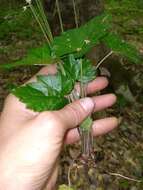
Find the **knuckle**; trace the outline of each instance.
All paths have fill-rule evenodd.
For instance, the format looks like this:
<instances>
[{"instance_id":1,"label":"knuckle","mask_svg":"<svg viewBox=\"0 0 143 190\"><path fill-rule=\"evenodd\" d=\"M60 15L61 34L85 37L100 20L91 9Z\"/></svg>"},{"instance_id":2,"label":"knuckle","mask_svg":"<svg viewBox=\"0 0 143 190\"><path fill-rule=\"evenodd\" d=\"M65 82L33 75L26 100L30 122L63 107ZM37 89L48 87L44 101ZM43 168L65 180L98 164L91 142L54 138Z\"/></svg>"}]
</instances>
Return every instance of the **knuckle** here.
<instances>
[{"instance_id":1,"label":"knuckle","mask_svg":"<svg viewBox=\"0 0 143 190\"><path fill-rule=\"evenodd\" d=\"M78 105L71 105L67 107L67 114L68 112L71 113L71 116L75 124L76 127L82 119L83 121L83 119L85 115L85 111L80 104L76 104Z\"/></svg>"}]
</instances>

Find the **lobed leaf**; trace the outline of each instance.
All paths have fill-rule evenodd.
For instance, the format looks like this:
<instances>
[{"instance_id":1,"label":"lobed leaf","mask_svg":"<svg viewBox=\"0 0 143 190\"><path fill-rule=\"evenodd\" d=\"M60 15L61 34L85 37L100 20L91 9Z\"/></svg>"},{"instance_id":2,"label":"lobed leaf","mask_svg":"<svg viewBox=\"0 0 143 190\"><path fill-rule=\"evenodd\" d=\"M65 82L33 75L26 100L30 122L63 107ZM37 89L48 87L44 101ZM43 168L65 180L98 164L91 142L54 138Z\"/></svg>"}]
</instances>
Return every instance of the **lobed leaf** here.
<instances>
[{"instance_id":1,"label":"lobed leaf","mask_svg":"<svg viewBox=\"0 0 143 190\"><path fill-rule=\"evenodd\" d=\"M36 81L38 82L28 83L27 86L28 86L43 93L45 96L48 96L49 92L47 86L41 82L40 81Z\"/></svg>"},{"instance_id":2,"label":"lobed leaf","mask_svg":"<svg viewBox=\"0 0 143 190\"><path fill-rule=\"evenodd\" d=\"M86 83L90 82L91 80L95 79L96 75L96 71L94 66L93 66L91 61L85 58L81 59L75 59L74 55L70 54L68 58L63 65L66 72L72 77L73 81L81 82ZM81 74L81 68L82 70L82 77Z\"/></svg>"},{"instance_id":3,"label":"lobed leaf","mask_svg":"<svg viewBox=\"0 0 143 190\"><path fill-rule=\"evenodd\" d=\"M35 64L41 65L55 62L55 61L61 57L74 53L76 57L81 57L87 53L95 44L99 43L100 39L104 37L106 35L110 25L109 24L109 15L105 14L94 18L84 25L77 29L72 29L65 32L60 36L54 38L54 40L52 44L52 49L49 48L47 44L44 44L43 46L36 48L31 49L24 58L13 63L0 65L0 69L1 68L9 69L17 66L34 65L37 65Z\"/></svg>"},{"instance_id":4,"label":"lobed leaf","mask_svg":"<svg viewBox=\"0 0 143 190\"><path fill-rule=\"evenodd\" d=\"M46 86L50 88L57 93L59 93L60 94L62 90L62 86L61 75L59 74L55 74L57 75L41 75L37 76L38 81L40 81L46 85Z\"/></svg>"},{"instance_id":5,"label":"lobed leaf","mask_svg":"<svg viewBox=\"0 0 143 190\"><path fill-rule=\"evenodd\" d=\"M12 91L13 94L18 97L21 101L27 105L27 108L31 109L37 112L39 112L49 110L57 110L65 106L68 102L68 100L64 97L71 93L75 85L76 81L81 81L85 83L89 82L95 78L95 70L90 61L86 59L75 59L73 55L69 55L67 62L63 63L63 68L64 66L65 73L62 73L61 69L59 67L57 74L53 75L38 75L37 77L37 81L32 83L29 83L24 86L16 88ZM81 67L82 69L82 78L81 75Z\"/></svg>"},{"instance_id":6,"label":"lobed leaf","mask_svg":"<svg viewBox=\"0 0 143 190\"><path fill-rule=\"evenodd\" d=\"M26 86L19 87L12 90L12 93L19 98L22 102L26 104L27 108L31 109L37 112L39 112L49 110L57 110L63 108L67 103L68 105L68 100L64 97L68 94L73 90L74 84L70 77L68 79L66 75L65 77L61 72L59 72L55 75L41 75L37 76L37 82L30 83L25 85Z\"/></svg>"},{"instance_id":7,"label":"lobed leaf","mask_svg":"<svg viewBox=\"0 0 143 190\"><path fill-rule=\"evenodd\" d=\"M94 66L93 66L91 61L87 59L83 59L79 61L79 64L82 64L82 74L81 78L79 74L77 79L79 82L86 83L87 83L95 79L96 75L96 70Z\"/></svg>"},{"instance_id":8,"label":"lobed leaf","mask_svg":"<svg viewBox=\"0 0 143 190\"><path fill-rule=\"evenodd\" d=\"M35 65L40 65L54 63L55 61L51 55L51 52L47 44L44 44L43 46L36 48L31 49L24 58L15 62L7 64L2 64L0 67L1 68L8 69L18 66Z\"/></svg>"},{"instance_id":9,"label":"lobed leaf","mask_svg":"<svg viewBox=\"0 0 143 190\"><path fill-rule=\"evenodd\" d=\"M68 73L65 74L67 75L62 75L62 79L61 77L62 83L62 88L61 93L62 95L66 95L70 94L74 87L75 83L74 81Z\"/></svg>"},{"instance_id":10,"label":"lobed leaf","mask_svg":"<svg viewBox=\"0 0 143 190\"><path fill-rule=\"evenodd\" d=\"M77 29L72 29L65 32L61 35L54 38L54 39L50 49L47 44L43 44L43 46L36 48L31 49L28 53L24 58L13 63L0 65L0 69L1 68L9 69L17 66L32 65L43 65L57 62L61 59L68 58L69 54L73 54L75 58L80 58L84 56L92 47L101 42L103 42L110 48L114 51L121 54L121 55L125 56L135 63L139 63L142 59L138 51L134 47L122 40L119 36L112 33L109 33L110 23L110 15L106 14L102 14L102 15L96 17L92 19L84 25ZM78 73L78 65L77 68L77 72L75 73Z\"/></svg>"},{"instance_id":11,"label":"lobed leaf","mask_svg":"<svg viewBox=\"0 0 143 190\"><path fill-rule=\"evenodd\" d=\"M126 57L135 63L140 63L142 59L140 53L139 55L139 51L137 51L137 49L128 43L126 42L117 35L112 33L108 33L108 35L104 36L104 38L102 40L107 46L115 52L120 54Z\"/></svg>"},{"instance_id":12,"label":"lobed leaf","mask_svg":"<svg viewBox=\"0 0 143 190\"><path fill-rule=\"evenodd\" d=\"M34 110L32 111L40 112L50 110L57 110L63 108L67 103L68 105L68 101L65 97L55 96L45 96L42 92L38 90L33 88L32 86L27 85L25 86L24 86L17 88L12 91L13 94L19 98L22 102L26 104L27 108Z\"/></svg>"},{"instance_id":13,"label":"lobed leaf","mask_svg":"<svg viewBox=\"0 0 143 190\"><path fill-rule=\"evenodd\" d=\"M72 54L74 53L76 57L81 57L87 53L95 44L99 43L100 39L106 35L110 25L109 24L109 15L105 14L104 14L94 18L84 25L77 29L72 29L65 32L60 36L54 38L53 45L52 43L52 48L53 54L57 57L62 57L68 54Z\"/></svg>"}]
</instances>

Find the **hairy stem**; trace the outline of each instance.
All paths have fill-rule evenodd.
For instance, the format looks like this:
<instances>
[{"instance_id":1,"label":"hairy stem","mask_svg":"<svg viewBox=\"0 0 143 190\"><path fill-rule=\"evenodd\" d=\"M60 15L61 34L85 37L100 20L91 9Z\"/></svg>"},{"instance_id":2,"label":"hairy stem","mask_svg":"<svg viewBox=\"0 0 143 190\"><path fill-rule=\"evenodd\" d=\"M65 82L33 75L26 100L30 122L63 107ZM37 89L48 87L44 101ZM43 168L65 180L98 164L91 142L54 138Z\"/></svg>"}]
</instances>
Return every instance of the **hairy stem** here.
<instances>
[{"instance_id":1,"label":"hairy stem","mask_svg":"<svg viewBox=\"0 0 143 190\"><path fill-rule=\"evenodd\" d=\"M53 41L53 37L50 26L48 22L47 18L44 11L42 2L40 1L42 0L36 0L37 7L39 10L40 16L41 14L41 19L43 22L43 24L45 28L45 30L51 42Z\"/></svg>"},{"instance_id":2,"label":"hairy stem","mask_svg":"<svg viewBox=\"0 0 143 190\"><path fill-rule=\"evenodd\" d=\"M59 66L61 71L64 76L66 75L66 72L63 66L62 61L57 62L59 63Z\"/></svg>"},{"instance_id":3,"label":"hairy stem","mask_svg":"<svg viewBox=\"0 0 143 190\"><path fill-rule=\"evenodd\" d=\"M49 39L45 31L45 30L40 21L40 19L39 19L35 9L32 4L29 4L29 6L33 14L33 15L35 18L40 27L41 31L42 31L45 38L48 43L49 47L51 47L51 44Z\"/></svg>"},{"instance_id":4,"label":"hairy stem","mask_svg":"<svg viewBox=\"0 0 143 190\"><path fill-rule=\"evenodd\" d=\"M82 147L81 146L82 150L82 156L86 159L92 158L91 157L91 153L93 148L93 144L92 131L92 119L89 115L88 119L87 117L80 126L81 139Z\"/></svg>"},{"instance_id":5,"label":"hairy stem","mask_svg":"<svg viewBox=\"0 0 143 190\"><path fill-rule=\"evenodd\" d=\"M88 119L87 117L80 126L79 128L79 132L81 137L81 141L82 145L81 144L82 154L83 156L88 159L90 156L91 158L91 152L93 147L92 136L92 119L89 115ZM80 90L81 98L83 98L87 96L87 92L86 87L87 84L85 84L82 82L83 74L82 61L82 59L80 63L81 67L81 74L80 78L81 78L80 86Z\"/></svg>"},{"instance_id":6,"label":"hairy stem","mask_svg":"<svg viewBox=\"0 0 143 190\"><path fill-rule=\"evenodd\" d=\"M76 27L77 29L79 27L78 18L77 11L76 4L75 0L72 0L74 12L74 15Z\"/></svg>"},{"instance_id":7,"label":"hairy stem","mask_svg":"<svg viewBox=\"0 0 143 190\"><path fill-rule=\"evenodd\" d=\"M59 2L60 1L56 0L56 5L59 18L61 30L63 34L64 31L63 24L61 13Z\"/></svg>"},{"instance_id":8,"label":"hairy stem","mask_svg":"<svg viewBox=\"0 0 143 190\"><path fill-rule=\"evenodd\" d=\"M83 81L82 83L83 73L82 58L80 61L80 80L81 78L80 86L80 90L81 98L84 98L85 97L84 86Z\"/></svg>"}]
</instances>

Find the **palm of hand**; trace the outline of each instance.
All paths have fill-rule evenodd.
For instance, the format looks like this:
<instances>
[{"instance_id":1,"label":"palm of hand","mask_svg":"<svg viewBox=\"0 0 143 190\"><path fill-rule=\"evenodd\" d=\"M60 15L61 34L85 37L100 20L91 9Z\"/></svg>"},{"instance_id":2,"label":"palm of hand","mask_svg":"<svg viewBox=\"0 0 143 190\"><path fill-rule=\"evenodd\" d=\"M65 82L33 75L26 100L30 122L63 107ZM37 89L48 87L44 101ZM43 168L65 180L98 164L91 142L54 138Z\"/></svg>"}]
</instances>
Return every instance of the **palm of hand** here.
<instances>
[{"instance_id":1,"label":"palm of hand","mask_svg":"<svg viewBox=\"0 0 143 190\"><path fill-rule=\"evenodd\" d=\"M42 187L48 181L47 189L52 189L53 185L55 184L57 172L57 165L58 159L63 143L64 142L68 143L72 143L78 140L79 136L76 128L71 129L70 123L68 127L68 123L70 118L63 116L64 111L61 111L37 113L27 109L24 104L19 101L15 96L9 95L5 103L4 109L0 119L1 127L1 139L0 137L1 151L3 156L0 159L3 164L4 171L9 171L5 175L6 177L14 174L17 181L21 184L25 181L23 188L21 187L18 189L38 189ZM114 118L109 118L101 120L95 122L96 127L94 131L95 135L99 135L105 133L114 128L117 124L117 120ZM116 100L115 96L111 94L92 98L96 106L94 111L98 111L107 107L111 106ZM108 82L105 78L102 77L92 82L88 86L88 93L92 93L96 91L100 90L107 86ZM54 74L56 69L54 65L41 70L39 74L48 74L46 73ZM75 109L71 109L68 111L76 112L72 114L76 117L78 117L78 114ZM77 124L82 118L75 118L78 120ZM34 76L30 81L36 80ZM74 122L72 128L76 127ZM14 178L9 178L10 181ZM13 190L15 184L11 183L13 184ZM77 108L79 105L77 102ZM84 113L84 110L80 111Z\"/></svg>"}]
</instances>

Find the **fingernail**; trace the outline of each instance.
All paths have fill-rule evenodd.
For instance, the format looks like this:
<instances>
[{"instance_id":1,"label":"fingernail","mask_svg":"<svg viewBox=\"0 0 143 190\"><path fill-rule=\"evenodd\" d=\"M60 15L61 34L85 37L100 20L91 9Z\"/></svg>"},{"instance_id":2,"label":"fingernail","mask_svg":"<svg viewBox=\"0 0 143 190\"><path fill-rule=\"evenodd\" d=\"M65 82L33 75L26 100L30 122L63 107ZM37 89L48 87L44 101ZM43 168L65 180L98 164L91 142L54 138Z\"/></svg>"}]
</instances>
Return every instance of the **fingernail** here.
<instances>
[{"instance_id":1,"label":"fingernail","mask_svg":"<svg viewBox=\"0 0 143 190\"><path fill-rule=\"evenodd\" d=\"M85 98L80 100L81 105L87 113L91 113L93 111L94 107L94 103L92 99L90 98Z\"/></svg>"}]
</instances>

